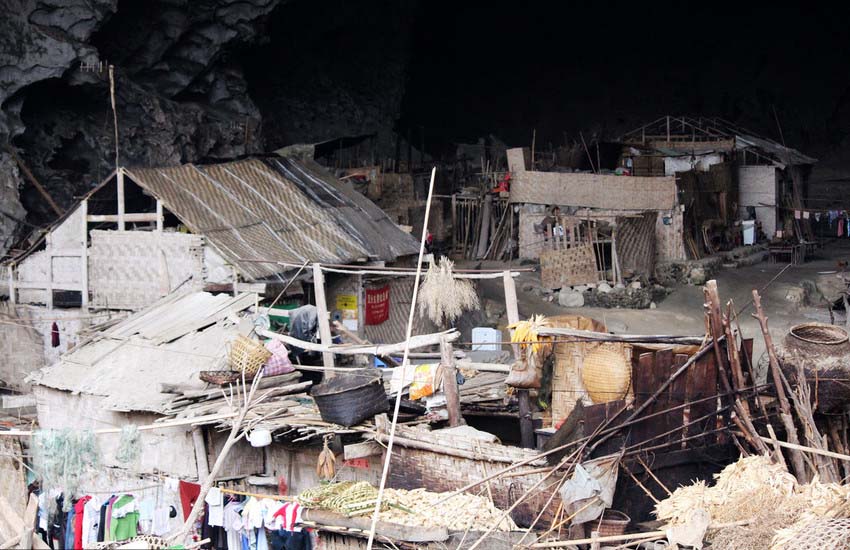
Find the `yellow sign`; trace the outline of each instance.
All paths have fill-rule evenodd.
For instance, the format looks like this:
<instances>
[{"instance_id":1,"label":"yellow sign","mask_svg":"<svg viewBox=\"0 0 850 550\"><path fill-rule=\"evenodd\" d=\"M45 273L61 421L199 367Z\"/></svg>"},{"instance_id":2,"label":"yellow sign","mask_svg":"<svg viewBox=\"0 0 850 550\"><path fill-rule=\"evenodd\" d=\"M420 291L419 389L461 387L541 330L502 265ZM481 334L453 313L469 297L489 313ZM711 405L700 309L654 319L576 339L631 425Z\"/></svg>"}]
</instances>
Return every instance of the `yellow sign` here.
<instances>
[{"instance_id":1,"label":"yellow sign","mask_svg":"<svg viewBox=\"0 0 850 550\"><path fill-rule=\"evenodd\" d=\"M337 295L336 300L336 309L343 310L357 310L357 299L356 295Z\"/></svg>"}]
</instances>

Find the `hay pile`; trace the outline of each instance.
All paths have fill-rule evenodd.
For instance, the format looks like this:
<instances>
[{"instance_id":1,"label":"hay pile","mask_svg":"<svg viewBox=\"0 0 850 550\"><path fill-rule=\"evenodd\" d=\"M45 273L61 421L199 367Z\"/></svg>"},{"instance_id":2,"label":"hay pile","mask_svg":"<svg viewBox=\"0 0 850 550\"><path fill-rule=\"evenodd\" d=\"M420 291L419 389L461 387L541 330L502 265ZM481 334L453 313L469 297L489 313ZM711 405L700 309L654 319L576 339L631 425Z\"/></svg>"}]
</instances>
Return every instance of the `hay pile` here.
<instances>
[{"instance_id":1,"label":"hay pile","mask_svg":"<svg viewBox=\"0 0 850 550\"><path fill-rule=\"evenodd\" d=\"M459 317L464 311L479 309L479 301L477 293L472 283L466 279L456 279L453 274L454 263L446 257L441 257L438 265L432 263L426 273L418 294L418 304L420 317L428 316L437 326L447 326Z\"/></svg>"},{"instance_id":2,"label":"hay pile","mask_svg":"<svg viewBox=\"0 0 850 550\"><path fill-rule=\"evenodd\" d=\"M701 509L708 511L713 524L753 519L748 525L732 527L707 532L713 549L721 550L730 549L743 550L771 548L777 550L796 547L797 535L813 523L825 519L850 517L850 486L820 483L817 479L808 484L798 485L795 478L782 466L774 463L767 457L754 456L740 459L715 476L715 484L709 487L702 481L677 489L672 496L656 505L655 513L658 518L672 525L685 524L694 510Z\"/></svg>"}]
</instances>

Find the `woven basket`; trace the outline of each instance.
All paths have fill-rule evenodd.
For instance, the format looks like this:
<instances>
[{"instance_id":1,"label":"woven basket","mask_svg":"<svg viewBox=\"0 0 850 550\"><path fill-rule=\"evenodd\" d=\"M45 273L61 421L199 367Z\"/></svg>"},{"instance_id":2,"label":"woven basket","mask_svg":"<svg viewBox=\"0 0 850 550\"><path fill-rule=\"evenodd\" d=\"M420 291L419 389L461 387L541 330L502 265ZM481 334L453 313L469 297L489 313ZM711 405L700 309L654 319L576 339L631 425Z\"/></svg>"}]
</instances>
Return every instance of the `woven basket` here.
<instances>
[{"instance_id":1,"label":"woven basket","mask_svg":"<svg viewBox=\"0 0 850 550\"><path fill-rule=\"evenodd\" d=\"M795 337L803 341L815 344L826 345L836 345L848 341L848 333L843 329L837 326L820 323L805 323L796 325L790 329L790 334Z\"/></svg>"},{"instance_id":2,"label":"woven basket","mask_svg":"<svg viewBox=\"0 0 850 550\"><path fill-rule=\"evenodd\" d=\"M630 521L630 517L624 513L613 509L606 509L603 513L598 523L597 531L600 537L609 536L618 536L624 534Z\"/></svg>"},{"instance_id":3,"label":"woven basket","mask_svg":"<svg viewBox=\"0 0 850 550\"><path fill-rule=\"evenodd\" d=\"M198 374L200 379L211 384L220 385L225 385L234 383L242 377L241 373L233 370L219 370L217 371L202 371ZM246 375L246 381L250 378Z\"/></svg>"},{"instance_id":4,"label":"woven basket","mask_svg":"<svg viewBox=\"0 0 850 550\"><path fill-rule=\"evenodd\" d=\"M239 335L231 344L229 359L231 370L253 376L257 373L272 355L272 354L261 342Z\"/></svg>"},{"instance_id":5,"label":"woven basket","mask_svg":"<svg viewBox=\"0 0 850 550\"><path fill-rule=\"evenodd\" d=\"M582 381L592 401L597 404L625 398L631 384L631 369L624 355L609 349L598 348L587 355L584 359L582 371Z\"/></svg>"},{"instance_id":6,"label":"woven basket","mask_svg":"<svg viewBox=\"0 0 850 550\"><path fill-rule=\"evenodd\" d=\"M345 374L341 373L334 377L313 388L311 394L323 421L348 427L358 424L365 420L388 410L389 404L380 373L372 372L372 369L357 369Z\"/></svg>"}]
</instances>

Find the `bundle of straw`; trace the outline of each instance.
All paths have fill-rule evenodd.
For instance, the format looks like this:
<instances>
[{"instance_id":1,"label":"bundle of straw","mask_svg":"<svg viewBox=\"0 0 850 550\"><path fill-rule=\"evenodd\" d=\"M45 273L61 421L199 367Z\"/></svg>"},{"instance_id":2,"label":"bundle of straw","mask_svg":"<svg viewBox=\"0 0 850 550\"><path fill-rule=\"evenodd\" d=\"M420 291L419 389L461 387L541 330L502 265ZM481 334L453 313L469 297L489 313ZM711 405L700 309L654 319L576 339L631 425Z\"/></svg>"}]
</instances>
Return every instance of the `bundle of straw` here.
<instances>
[{"instance_id":1,"label":"bundle of straw","mask_svg":"<svg viewBox=\"0 0 850 550\"><path fill-rule=\"evenodd\" d=\"M418 298L419 313L422 318L426 316L439 326L447 325L454 321L465 311L479 308L479 299L474 287L470 281L465 279L456 279L453 274L453 262L445 257L441 257L438 265L433 263L429 267L419 291Z\"/></svg>"}]
</instances>

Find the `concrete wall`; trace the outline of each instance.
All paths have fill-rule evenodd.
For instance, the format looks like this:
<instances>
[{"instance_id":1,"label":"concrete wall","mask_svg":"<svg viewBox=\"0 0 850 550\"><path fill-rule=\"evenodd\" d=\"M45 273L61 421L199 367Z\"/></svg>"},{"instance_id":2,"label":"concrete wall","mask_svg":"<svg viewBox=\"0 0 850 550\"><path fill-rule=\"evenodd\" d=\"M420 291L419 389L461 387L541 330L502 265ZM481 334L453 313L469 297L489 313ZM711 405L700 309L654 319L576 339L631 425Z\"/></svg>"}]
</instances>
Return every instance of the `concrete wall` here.
<instances>
[{"instance_id":1,"label":"concrete wall","mask_svg":"<svg viewBox=\"0 0 850 550\"><path fill-rule=\"evenodd\" d=\"M756 210L756 218L761 221L763 230L768 237L772 237L777 229L777 211L776 207L777 195L777 175L775 166L757 165L737 166L737 174L739 189L739 214L745 218L747 206L754 206Z\"/></svg>"},{"instance_id":2,"label":"concrete wall","mask_svg":"<svg viewBox=\"0 0 850 550\"><path fill-rule=\"evenodd\" d=\"M58 309L50 310L43 306L27 305L13 306L7 302L1 302L0 307L0 316L4 321L0 326L0 353L4 359L0 363L0 386L6 386L18 390L26 390L29 386L24 383L24 378L35 370L58 361L60 355L78 343L80 330L98 322L109 320L109 313L87 313L80 309ZM52 347L51 329L54 321L59 331L59 346Z\"/></svg>"},{"instance_id":3,"label":"concrete wall","mask_svg":"<svg viewBox=\"0 0 850 550\"><path fill-rule=\"evenodd\" d=\"M120 428L128 424L142 425L149 424L161 416L151 413L124 413L107 410L103 406L104 397L86 394L74 395L68 392L36 385L33 389L36 398L39 427L43 429L85 429ZM189 426L160 429L141 432L142 454L138 464L133 467L134 472L158 472L166 475L190 479L197 479L197 465ZM97 435L102 466L123 469L128 467L117 461L115 456L120 440L120 434ZM132 385L132 380L127 380L128 385Z\"/></svg>"}]
</instances>

